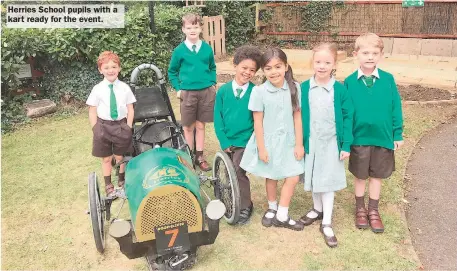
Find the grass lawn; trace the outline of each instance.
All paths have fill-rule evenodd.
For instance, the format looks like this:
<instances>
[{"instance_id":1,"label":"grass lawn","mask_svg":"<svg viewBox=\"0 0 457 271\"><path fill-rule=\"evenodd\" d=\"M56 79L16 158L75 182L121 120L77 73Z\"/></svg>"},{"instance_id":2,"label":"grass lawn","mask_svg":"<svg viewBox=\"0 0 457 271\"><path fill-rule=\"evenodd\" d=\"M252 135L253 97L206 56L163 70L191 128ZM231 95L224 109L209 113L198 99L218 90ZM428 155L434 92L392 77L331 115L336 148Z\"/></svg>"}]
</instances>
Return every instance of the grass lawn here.
<instances>
[{"instance_id":1,"label":"grass lawn","mask_svg":"<svg viewBox=\"0 0 457 271\"><path fill-rule=\"evenodd\" d=\"M120 253L117 242L109 236L105 253L101 255L96 251L88 215L87 180L88 173L95 170L100 177L100 161L91 156L91 132L88 121L87 112L83 110L81 114L64 118L57 116L39 119L13 133L2 137L1 185L2 231L2 270L40 269L44 270L81 269L101 269L147 270L143 258L130 260ZM251 269L415 269L420 265L411 245L409 234L403 215L403 175L409 155L423 133L445 120L457 110L457 106L437 107L404 106L406 146L397 153L397 170L393 176L383 183L381 210L386 228L385 234L375 234L368 230L357 230L353 225L353 189L351 179L348 179L348 188L336 194L333 225L340 244L337 249L331 249L326 246L316 224L305 228L304 232L293 232L289 230L273 228L266 229L261 226L260 219L266 207L264 181L251 176L255 212L250 224L242 227L232 227L221 221L220 233L214 245L199 248L198 259L195 270ZM299 217L312 206L311 194L303 191L302 186L297 186L290 210L292 217ZM207 157L212 157L218 146L212 125L207 125ZM173 97L172 101L176 109L177 101Z\"/></svg>"}]
</instances>

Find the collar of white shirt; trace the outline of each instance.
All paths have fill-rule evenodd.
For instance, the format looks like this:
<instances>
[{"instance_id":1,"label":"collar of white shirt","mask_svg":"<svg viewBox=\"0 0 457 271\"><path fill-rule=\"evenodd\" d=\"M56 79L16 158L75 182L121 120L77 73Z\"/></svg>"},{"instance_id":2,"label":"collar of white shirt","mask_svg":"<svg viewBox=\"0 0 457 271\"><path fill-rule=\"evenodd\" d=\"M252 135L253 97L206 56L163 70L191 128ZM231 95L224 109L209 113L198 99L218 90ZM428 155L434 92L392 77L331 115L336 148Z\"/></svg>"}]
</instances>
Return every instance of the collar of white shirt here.
<instances>
[{"instance_id":1,"label":"collar of white shirt","mask_svg":"<svg viewBox=\"0 0 457 271\"><path fill-rule=\"evenodd\" d=\"M196 51L198 54L198 52L202 45L202 41L200 40L198 40L195 44L191 42L187 39L186 38L184 42L186 46L190 51L193 51L192 48L193 45L196 45Z\"/></svg>"},{"instance_id":2,"label":"collar of white shirt","mask_svg":"<svg viewBox=\"0 0 457 271\"><path fill-rule=\"evenodd\" d=\"M380 78L379 76L379 72L377 66L372 73L371 76L372 74L375 78L379 79ZM358 78L359 80L361 76L362 77L364 74L360 68L358 68L357 80Z\"/></svg>"},{"instance_id":3,"label":"collar of white shirt","mask_svg":"<svg viewBox=\"0 0 457 271\"><path fill-rule=\"evenodd\" d=\"M108 81L105 77L102 82L103 82L104 85L109 86L110 84L114 84L112 85L115 86L119 83L119 79L117 79L113 82Z\"/></svg>"},{"instance_id":4,"label":"collar of white shirt","mask_svg":"<svg viewBox=\"0 0 457 271\"><path fill-rule=\"evenodd\" d=\"M321 86L317 83L314 77L314 76L310 78L310 89L312 89L319 86L323 88L327 91L329 92L333 87L335 83L335 78L332 76L329 81L325 85Z\"/></svg>"},{"instance_id":5,"label":"collar of white shirt","mask_svg":"<svg viewBox=\"0 0 457 271\"><path fill-rule=\"evenodd\" d=\"M239 86L234 79L233 81L232 79L232 87L235 97L237 96L237 92L236 89L240 87L244 90L241 93L240 98L242 98L246 92L249 86L249 82L243 85L244 86Z\"/></svg>"}]
</instances>

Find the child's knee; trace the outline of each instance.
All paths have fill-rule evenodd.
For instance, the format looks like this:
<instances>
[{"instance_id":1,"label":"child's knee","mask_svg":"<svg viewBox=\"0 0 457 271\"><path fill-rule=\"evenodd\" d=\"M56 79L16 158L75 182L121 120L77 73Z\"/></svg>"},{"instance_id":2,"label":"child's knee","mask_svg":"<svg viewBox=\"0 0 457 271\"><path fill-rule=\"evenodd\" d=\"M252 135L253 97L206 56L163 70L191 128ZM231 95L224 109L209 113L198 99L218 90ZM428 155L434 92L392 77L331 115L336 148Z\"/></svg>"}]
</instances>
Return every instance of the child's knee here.
<instances>
[{"instance_id":1,"label":"child's knee","mask_svg":"<svg viewBox=\"0 0 457 271\"><path fill-rule=\"evenodd\" d=\"M286 181L285 184L289 185L294 186L299 182L299 176L295 176L287 178L286 177Z\"/></svg>"},{"instance_id":2,"label":"child's knee","mask_svg":"<svg viewBox=\"0 0 457 271\"><path fill-rule=\"evenodd\" d=\"M123 158L123 156L119 155L114 155L116 161L118 162L122 160Z\"/></svg>"},{"instance_id":3,"label":"child's knee","mask_svg":"<svg viewBox=\"0 0 457 271\"><path fill-rule=\"evenodd\" d=\"M102 162L105 164L111 164L112 158L111 156L107 157L104 157L102 158Z\"/></svg>"},{"instance_id":4,"label":"child's knee","mask_svg":"<svg viewBox=\"0 0 457 271\"><path fill-rule=\"evenodd\" d=\"M187 126L183 126L183 130L187 133L192 133L194 129L195 125L193 124L194 125Z\"/></svg>"},{"instance_id":5,"label":"child's knee","mask_svg":"<svg viewBox=\"0 0 457 271\"><path fill-rule=\"evenodd\" d=\"M205 123L198 121L196 123L196 129L200 130L204 130L205 128Z\"/></svg>"},{"instance_id":6,"label":"child's knee","mask_svg":"<svg viewBox=\"0 0 457 271\"><path fill-rule=\"evenodd\" d=\"M356 177L355 176L354 180L356 184L364 184L366 180L364 179L360 179Z\"/></svg>"}]
</instances>

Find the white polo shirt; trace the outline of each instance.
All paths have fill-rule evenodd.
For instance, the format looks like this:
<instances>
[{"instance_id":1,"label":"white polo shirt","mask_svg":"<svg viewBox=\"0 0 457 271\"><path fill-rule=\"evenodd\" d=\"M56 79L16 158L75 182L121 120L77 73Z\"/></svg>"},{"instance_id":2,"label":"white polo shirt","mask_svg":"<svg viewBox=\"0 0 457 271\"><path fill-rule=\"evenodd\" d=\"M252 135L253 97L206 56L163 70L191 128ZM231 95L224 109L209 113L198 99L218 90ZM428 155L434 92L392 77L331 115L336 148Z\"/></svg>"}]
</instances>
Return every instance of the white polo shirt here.
<instances>
[{"instance_id":1,"label":"white polo shirt","mask_svg":"<svg viewBox=\"0 0 457 271\"><path fill-rule=\"evenodd\" d=\"M104 120L112 120L110 112L110 91L109 84L112 84L106 79L94 86L86 102L87 105L97 107L97 116ZM114 120L120 120L127 117L127 105L131 104L136 102L136 99L128 85L120 80L116 79L113 83L113 90L115 94L116 98L117 107L118 113L118 118Z\"/></svg>"}]
</instances>

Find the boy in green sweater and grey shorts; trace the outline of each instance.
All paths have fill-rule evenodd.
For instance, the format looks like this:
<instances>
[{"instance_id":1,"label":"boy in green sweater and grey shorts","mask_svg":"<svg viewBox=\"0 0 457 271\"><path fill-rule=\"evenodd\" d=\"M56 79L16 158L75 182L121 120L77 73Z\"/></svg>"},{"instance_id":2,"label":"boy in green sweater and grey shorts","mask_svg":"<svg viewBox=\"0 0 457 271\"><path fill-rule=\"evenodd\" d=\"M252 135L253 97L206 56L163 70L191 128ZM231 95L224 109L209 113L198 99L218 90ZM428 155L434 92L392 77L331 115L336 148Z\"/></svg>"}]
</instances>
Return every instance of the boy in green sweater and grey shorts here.
<instances>
[{"instance_id":1,"label":"boy in green sweater and grey shorts","mask_svg":"<svg viewBox=\"0 0 457 271\"><path fill-rule=\"evenodd\" d=\"M237 49L234 56L233 62L235 69L235 76L234 80L227 83L220 87L217 93L214 111L214 121L215 131L221 147L232 159L235 168L240 190L240 217L237 223L244 224L248 222L252 214L253 208L253 204L251 200L250 183L245 170L240 167L240 163L246 146L254 130L253 115L248 106L252 90L255 85L250 81L260 67L261 53L257 47L249 46L242 46Z\"/></svg>"},{"instance_id":2,"label":"boy in green sweater and grey shorts","mask_svg":"<svg viewBox=\"0 0 457 271\"><path fill-rule=\"evenodd\" d=\"M383 55L383 42L376 34L366 33L356 38L354 55L359 63L359 69L347 77L344 82L352 99L354 108L353 129L354 142L351 148L349 164L349 170L355 177L355 197L356 201L355 216L355 225L358 229L371 227L373 232L378 233L385 231L378 209L378 205L381 189L381 180L389 177L395 169L394 151L399 149L403 144L403 123L401 99L392 74L378 68L377 65ZM369 177L369 195L368 212L365 206L364 196L365 192L365 181Z\"/></svg>"},{"instance_id":3,"label":"boy in green sweater and grey shorts","mask_svg":"<svg viewBox=\"0 0 457 271\"><path fill-rule=\"evenodd\" d=\"M185 139L190 148L193 149L194 137L194 129L196 129L196 144L195 163L201 170L206 171L212 170L210 166L204 158L203 154L205 135L205 123L209 122L213 122L213 117L214 103L216 91L216 66L212 49L210 45L200 39L201 27L201 19L199 15L190 13L182 17L182 30L186 37L185 41L179 44L173 52L169 66L168 73L169 78L173 87L177 91L177 95L180 100L181 122L183 126Z\"/></svg>"}]
</instances>

